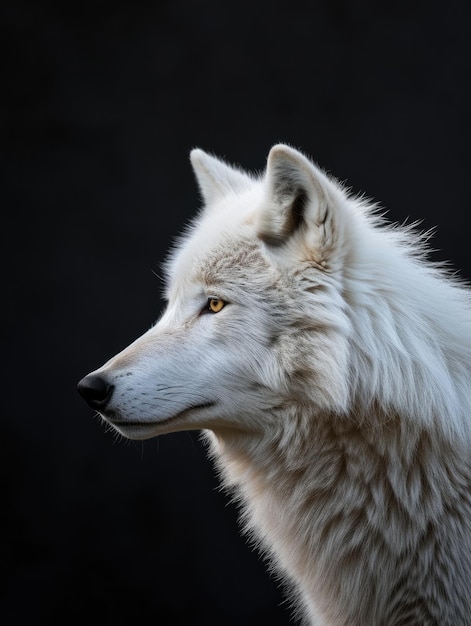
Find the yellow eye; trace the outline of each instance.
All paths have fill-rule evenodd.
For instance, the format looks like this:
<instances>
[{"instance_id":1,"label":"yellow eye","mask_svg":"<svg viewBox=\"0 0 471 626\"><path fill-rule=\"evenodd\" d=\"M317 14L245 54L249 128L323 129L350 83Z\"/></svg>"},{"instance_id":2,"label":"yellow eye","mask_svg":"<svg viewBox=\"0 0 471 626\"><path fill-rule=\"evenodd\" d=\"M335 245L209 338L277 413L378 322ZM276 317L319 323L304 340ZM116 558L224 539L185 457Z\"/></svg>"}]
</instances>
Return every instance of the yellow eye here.
<instances>
[{"instance_id":1,"label":"yellow eye","mask_svg":"<svg viewBox=\"0 0 471 626\"><path fill-rule=\"evenodd\" d=\"M217 313L223 309L225 305L225 301L219 298L213 297L212 297L208 299L208 307L211 312L216 313Z\"/></svg>"}]
</instances>

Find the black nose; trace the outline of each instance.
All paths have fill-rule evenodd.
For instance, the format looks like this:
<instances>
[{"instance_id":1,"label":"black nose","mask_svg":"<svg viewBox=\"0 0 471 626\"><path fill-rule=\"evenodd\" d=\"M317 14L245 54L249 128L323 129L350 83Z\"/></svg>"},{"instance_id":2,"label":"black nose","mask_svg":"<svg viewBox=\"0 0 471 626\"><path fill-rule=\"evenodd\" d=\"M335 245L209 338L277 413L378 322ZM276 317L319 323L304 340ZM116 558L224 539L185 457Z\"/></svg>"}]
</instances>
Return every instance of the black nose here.
<instances>
[{"instance_id":1,"label":"black nose","mask_svg":"<svg viewBox=\"0 0 471 626\"><path fill-rule=\"evenodd\" d=\"M95 374L89 374L79 381L77 388L80 394L91 407L97 410L103 410L110 399L112 395L114 387L107 382L103 377Z\"/></svg>"}]
</instances>

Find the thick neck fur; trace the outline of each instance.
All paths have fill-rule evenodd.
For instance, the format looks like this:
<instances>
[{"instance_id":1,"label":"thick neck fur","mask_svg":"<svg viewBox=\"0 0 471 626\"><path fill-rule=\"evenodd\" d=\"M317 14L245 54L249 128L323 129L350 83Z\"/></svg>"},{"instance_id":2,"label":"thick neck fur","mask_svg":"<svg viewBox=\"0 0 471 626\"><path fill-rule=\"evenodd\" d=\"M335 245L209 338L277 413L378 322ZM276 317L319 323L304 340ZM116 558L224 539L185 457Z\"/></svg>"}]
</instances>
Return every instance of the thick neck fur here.
<instances>
[{"instance_id":1,"label":"thick neck fur","mask_svg":"<svg viewBox=\"0 0 471 626\"><path fill-rule=\"evenodd\" d=\"M471 578L471 469L462 460L470 456L455 443L433 436L425 429L410 428L392 415L362 416L359 411L349 416L307 416L298 406L284 408L282 418L298 425L274 436L257 438L225 433L211 436L213 451L225 483L242 503L243 518L247 529L268 555L273 556L286 580L295 584L306 608L307 623L334 626L377 626L438 624L452 626L465 625L470 613L469 582ZM458 607L462 614L448 613L448 606ZM452 586L447 580L449 570L455 573Z\"/></svg>"}]
</instances>

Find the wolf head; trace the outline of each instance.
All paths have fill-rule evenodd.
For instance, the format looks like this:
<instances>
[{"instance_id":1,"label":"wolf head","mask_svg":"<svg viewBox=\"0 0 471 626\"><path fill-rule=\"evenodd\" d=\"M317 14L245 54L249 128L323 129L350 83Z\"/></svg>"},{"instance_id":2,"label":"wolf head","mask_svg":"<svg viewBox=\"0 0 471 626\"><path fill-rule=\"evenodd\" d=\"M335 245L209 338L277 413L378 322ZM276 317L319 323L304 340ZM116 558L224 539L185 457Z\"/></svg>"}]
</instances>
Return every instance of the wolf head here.
<instances>
[{"instance_id":1,"label":"wolf head","mask_svg":"<svg viewBox=\"0 0 471 626\"><path fill-rule=\"evenodd\" d=\"M130 438L143 439L169 432L189 429L236 430L252 432L284 429L283 416L289 407L308 406L313 415L320 411L344 412L348 404L348 338L351 332L343 291L344 269L353 223L351 207L342 188L299 152L283 144L271 148L264 176L254 177L196 148L190 156L205 206L171 254L166 264L166 308L160 320L150 330L100 368L80 381L78 389L88 403L122 434Z\"/></svg>"}]
</instances>

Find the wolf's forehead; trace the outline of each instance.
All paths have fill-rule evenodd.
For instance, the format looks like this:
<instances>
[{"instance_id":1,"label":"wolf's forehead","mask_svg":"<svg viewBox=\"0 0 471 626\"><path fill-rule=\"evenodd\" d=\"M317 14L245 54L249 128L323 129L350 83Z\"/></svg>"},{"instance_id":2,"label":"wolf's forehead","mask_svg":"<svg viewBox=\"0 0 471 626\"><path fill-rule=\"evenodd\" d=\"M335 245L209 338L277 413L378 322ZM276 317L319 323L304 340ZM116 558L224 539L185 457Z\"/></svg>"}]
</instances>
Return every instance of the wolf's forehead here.
<instances>
[{"instance_id":1,"label":"wolf's forehead","mask_svg":"<svg viewBox=\"0 0 471 626\"><path fill-rule=\"evenodd\" d=\"M262 251L262 244L259 238L248 228L243 232L219 232L199 237L197 233L176 254L170 270L170 279L176 279L201 283L204 285L217 284L227 281L232 281L254 273L258 274L268 268L268 263Z\"/></svg>"},{"instance_id":2,"label":"wolf's forehead","mask_svg":"<svg viewBox=\"0 0 471 626\"><path fill-rule=\"evenodd\" d=\"M259 275L268 269L268 263L262 252L260 240L230 236L222 238L209 249L193 258L192 269L194 277L205 284L215 284L248 278L254 274Z\"/></svg>"}]
</instances>

